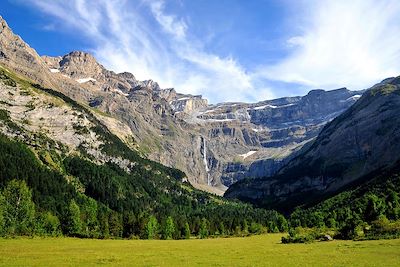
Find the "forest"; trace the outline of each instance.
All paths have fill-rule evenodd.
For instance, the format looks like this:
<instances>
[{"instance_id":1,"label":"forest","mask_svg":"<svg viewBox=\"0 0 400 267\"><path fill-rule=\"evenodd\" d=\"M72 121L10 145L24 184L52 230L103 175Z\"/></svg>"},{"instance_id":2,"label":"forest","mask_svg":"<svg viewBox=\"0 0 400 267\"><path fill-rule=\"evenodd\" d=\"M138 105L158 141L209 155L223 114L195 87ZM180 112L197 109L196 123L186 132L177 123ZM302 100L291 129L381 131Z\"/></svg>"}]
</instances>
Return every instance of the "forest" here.
<instances>
[{"instance_id":1,"label":"forest","mask_svg":"<svg viewBox=\"0 0 400 267\"><path fill-rule=\"evenodd\" d=\"M204 238L212 236L224 236L258 234L268 231L272 232L287 231L287 220L277 212L254 208L249 205L238 202L226 200L197 190L187 183L182 183L180 175L172 176L167 174L155 164L152 171L144 165L138 164L128 173L112 163L98 165L88 160L76 156L63 159L61 168L62 172L56 171L45 164L24 144L12 140L1 134L0 139L0 185L2 189L0 196L0 232L2 236L30 235L69 236L88 238L132 238L155 239L180 239L194 237Z\"/></svg>"},{"instance_id":2,"label":"forest","mask_svg":"<svg viewBox=\"0 0 400 267\"><path fill-rule=\"evenodd\" d=\"M288 219L289 225L289 236L283 238L283 242L306 242L322 238L327 234L343 239L366 240L371 239L394 238L400 238L400 165L398 162L395 166L387 170L372 174L364 178L365 183L356 186L328 199L321 202L311 207L299 207L292 213Z\"/></svg>"}]
</instances>

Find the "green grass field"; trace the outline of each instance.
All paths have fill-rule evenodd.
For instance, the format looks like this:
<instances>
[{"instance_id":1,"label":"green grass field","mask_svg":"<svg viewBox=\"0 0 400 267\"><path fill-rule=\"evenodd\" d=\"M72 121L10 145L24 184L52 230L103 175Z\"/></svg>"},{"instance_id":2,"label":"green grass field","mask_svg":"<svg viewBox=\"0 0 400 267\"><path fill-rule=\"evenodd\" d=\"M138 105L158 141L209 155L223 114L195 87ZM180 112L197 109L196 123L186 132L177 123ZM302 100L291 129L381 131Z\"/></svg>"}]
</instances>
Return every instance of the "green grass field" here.
<instances>
[{"instance_id":1,"label":"green grass field","mask_svg":"<svg viewBox=\"0 0 400 267\"><path fill-rule=\"evenodd\" d=\"M0 266L92 266L97 265L140 266L400 266L400 239L390 240L365 241L359 242L345 241L320 242L309 244L280 244L280 234L273 234L243 238L212 239L202 240L157 241L137 240L99 240L64 238L29 239L25 238L17 239L0 239Z\"/></svg>"}]
</instances>

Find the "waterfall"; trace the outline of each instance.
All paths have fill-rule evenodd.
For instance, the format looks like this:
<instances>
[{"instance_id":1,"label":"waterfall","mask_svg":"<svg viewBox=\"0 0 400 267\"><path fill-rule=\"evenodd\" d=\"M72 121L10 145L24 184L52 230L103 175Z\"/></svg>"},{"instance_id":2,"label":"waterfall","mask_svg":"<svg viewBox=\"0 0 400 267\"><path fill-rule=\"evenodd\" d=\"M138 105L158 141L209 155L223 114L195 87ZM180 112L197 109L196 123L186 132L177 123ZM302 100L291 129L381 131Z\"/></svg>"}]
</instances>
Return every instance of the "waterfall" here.
<instances>
[{"instance_id":1,"label":"waterfall","mask_svg":"<svg viewBox=\"0 0 400 267\"><path fill-rule=\"evenodd\" d=\"M206 140L203 136L202 141L203 139L203 160L205 167L205 168L207 175L207 185L211 185L209 170L207 157Z\"/></svg>"}]
</instances>

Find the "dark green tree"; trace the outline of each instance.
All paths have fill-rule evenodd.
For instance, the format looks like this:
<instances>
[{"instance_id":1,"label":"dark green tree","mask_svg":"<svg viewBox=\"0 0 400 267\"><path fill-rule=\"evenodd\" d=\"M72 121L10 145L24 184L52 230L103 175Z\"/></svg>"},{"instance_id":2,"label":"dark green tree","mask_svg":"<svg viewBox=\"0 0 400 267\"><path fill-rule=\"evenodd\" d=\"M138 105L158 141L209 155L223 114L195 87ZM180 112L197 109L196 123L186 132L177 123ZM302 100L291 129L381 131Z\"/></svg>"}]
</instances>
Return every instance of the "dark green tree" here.
<instances>
[{"instance_id":1,"label":"dark green tree","mask_svg":"<svg viewBox=\"0 0 400 267\"><path fill-rule=\"evenodd\" d=\"M3 196L1 190L0 192L0 236L2 236L4 234L5 228L4 214L5 206L5 200Z\"/></svg>"},{"instance_id":2,"label":"dark green tree","mask_svg":"<svg viewBox=\"0 0 400 267\"><path fill-rule=\"evenodd\" d=\"M90 198L84 198L84 203L81 210L84 214L84 218L83 222L85 227L84 226L85 235L91 237L98 237L99 233L99 225L97 217L97 213L98 207L97 203L94 199Z\"/></svg>"},{"instance_id":3,"label":"dark green tree","mask_svg":"<svg viewBox=\"0 0 400 267\"><path fill-rule=\"evenodd\" d=\"M389 193L386 200L387 202L387 208L388 218L393 219L391 220L396 220L400 218L400 203L398 193L393 190L389 190Z\"/></svg>"},{"instance_id":4,"label":"dark green tree","mask_svg":"<svg viewBox=\"0 0 400 267\"><path fill-rule=\"evenodd\" d=\"M122 215L116 212L111 212L109 219L109 231L111 236L118 237L122 237L123 230L123 226Z\"/></svg>"},{"instance_id":5,"label":"dark green tree","mask_svg":"<svg viewBox=\"0 0 400 267\"><path fill-rule=\"evenodd\" d=\"M82 224L80 208L75 201L73 198L70 202L68 212L68 219L67 217L68 223L68 233L73 236L77 236L81 235L82 231Z\"/></svg>"},{"instance_id":6,"label":"dark green tree","mask_svg":"<svg viewBox=\"0 0 400 267\"><path fill-rule=\"evenodd\" d=\"M226 234L225 226L222 220L219 224L219 231L220 235L226 235Z\"/></svg>"},{"instance_id":7,"label":"dark green tree","mask_svg":"<svg viewBox=\"0 0 400 267\"><path fill-rule=\"evenodd\" d=\"M384 201L374 194L370 194L366 196L367 200L366 208L365 213L365 218L368 220L366 221L371 221L376 220L379 216L384 214L385 209L385 205Z\"/></svg>"},{"instance_id":8,"label":"dark green tree","mask_svg":"<svg viewBox=\"0 0 400 267\"><path fill-rule=\"evenodd\" d=\"M284 232L288 231L288 224L286 219L283 215L279 214L278 216L277 214L277 227L279 231L280 232Z\"/></svg>"},{"instance_id":9,"label":"dark green tree","mask_svg":"<svg viewBox=\"0 0 400 267\"><path fill-rule=\"evenodd\" d=\"M184 235L185 239L190 239L191 233L190 227L188 222L185 223L184 231Z\"/></svg>"},{"instance_id":10,"label":"dark green tree","mask_svg":"<svg viewBox=\"0 0 400 267\"><path fill-rule=\"evenodd\" d=\"M206 218L202 218L199 231L199 237L202 239L207 238L209 234L208 224L208 220Z\"/></svg>"}]
</instances>

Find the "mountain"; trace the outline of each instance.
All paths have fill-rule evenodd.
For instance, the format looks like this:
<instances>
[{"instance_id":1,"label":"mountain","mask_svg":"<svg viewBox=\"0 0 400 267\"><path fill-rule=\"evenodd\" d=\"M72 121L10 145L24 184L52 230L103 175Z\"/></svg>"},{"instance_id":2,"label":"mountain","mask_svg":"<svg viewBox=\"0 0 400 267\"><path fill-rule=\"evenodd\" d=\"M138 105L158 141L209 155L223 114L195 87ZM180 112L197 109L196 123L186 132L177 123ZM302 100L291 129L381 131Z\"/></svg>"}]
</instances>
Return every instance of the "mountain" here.
<instances>
[{"instance_id":1,"label":"mountain","mask_svg":"<svg viewBox=\"0 0 400 267\"><path fill-rule=\"evenodd\" d=\"M225 186L229 186L233 183L246 177L257 178L273 174L286 162L305 144L314 138L326 123L334 118L351 106L361 95L362 91L352 91L343 88L331 91L313 90L303 97L290 97L258 102L253 104L243 103L224 103L208 106L186 115L184 119L187 123L198 124L199 130L205 137L205 145L207 149L207 160L210 176L212 181L220 179Z\"/></svg>"},{"instance_id":2,"label":"mountain","mask_svg":"<svg viewBox=\"0 0 400 267\"><path fill-rule=\"evenodd\" d=\"M273 174L294 156L301 147L317 136L324 125L352 105L362 93L350 91L344 88L331 91L313 90L303 97L291 97L252 103L225 103L209 105L207 100L202 97L178 93L172 88L163 89L153 80L138 81L132 73L115 73L106 69L91 54L75 51L63 56L40 56L9 28L4 20L0 18L0 64L17 73L43 86L58 91L92 110L98 119L107 126L109 130L142 156L185 172L190 183L197 188L221 195L233 183L246 177L258 178Z\"/></svg>"},{"instance_id":3,"label":"mountain","mask_svg":"<svg viewBox=\"0 0 400 267\"><path fill-rule=\"evenodd\" d=\"M397 152L400 148L400 120L397 115L400 110L400 77L387 79L367 90L359 100L342 114L326 125L315 140L303 149L283 167L275 175L256 180L247 179L234 185L226 192L225 197L236 198L249 201L265 207L273 207L285 211L290 211L301 205L309 206L349 188L365 183L376 176L393 168L399 161L400 157Z\"/></svg>"},{"instance_id":4,"label":"mountain","mask_svg":"<svg viewBox=\"0 0 400 267\"><path fill-rule=\"evenodd\" d=\"M181 171L144 158L134 149L130 147L117 136L113 134L103 121L107 121L108 125L120 125L115 119L104 114L100 115L94 110L79 103L59 92L32 82L4 67L0 67L0 197L1 223L4 217L7 224L0 224L0 235L23 235L44 234L57 235L62 231L65 235L97 238L118 237L136 237L149 238L146 228L150 221L163 222L168 218L177 226L172 237L179 238L200 234L200 229L214 235L232 235L245 224L252 223L255 227L254 234L268 226L271 231L280 228L285 219L276 212L257 209L245 204L224 199L195 189L187 181L186 175ZM27 227L20 226L18 221L14 224L8 220L8 211L21 199L28 202L34 200L29 206L33 207ZM11 197L6 199L2 197L12 195L16 192L28 192L15 199ZM130 133L127 127L121 135ZM158 239L158 230L154 235Z\"/></svg>"},{"instance_id":5,"label":"mountain","mask_svg":"<svg viewBox=\"0 0 400 267\"><path fill-rule=\"evenodd\" d=\"M204 172L203 158L196 144L200 139L183 120L176 117L172 105L176 111L186 112L208 104L200 97L180 94L171 89L160 89L157 83L152 81L139 81L130 73L116 73L107 70L88 53L72 52L62 57L41 57L9 29L4 20L0 20L0 235L58 234L61 230L66 235L101 238L112 237L129 237L157 238L164 235L159 230L166 220L174 224L173 238L183 238L192 235L227 235L240 234L242 227L253 224L252 233L260 233L268 227L269 231L284 230L286 221L278 212L252 208L249 204L228 200L196 189L191 184L201 187L194 174ZM20 197L12 198L19 191L30 210L27 224L22 227L11 211L18 205ZM190 171L188 176L180 169L165 166L159 162L166 162ZM151 226L153 235L148 234Z\"/></svg>"},{"instance_id":6,"label":"mountain","mask_svg":"<svg viewBox=\"0 0 400 267\"><path fill-rule=\"evenodd\" d=\"M339 114L356 101L362 92L353 92L344 88L327 92L322 90L311 91L307 96L279 99L252 104L240 103L225 103L214 105L208 105L207 101L201 97L177 93L174 89L160 89L159 85L152 81L137 81L131 73L116 74L105 69L88 54L80 52L73 52L62 57L43 57L51 72L56 75L73 79L92 92L109 93L105 95L92 95L87 104L108 114L112 114L132 130L132 134L139 144L138 148L146 156L169 166L178 168L188 173L189 181L196 187L218 193L234 182L245 177L261 177L267 171L272 174L292 152L314 137L325 123ZM109 98L110 92L118 97Z\"/></svg>"}]
</instances>

